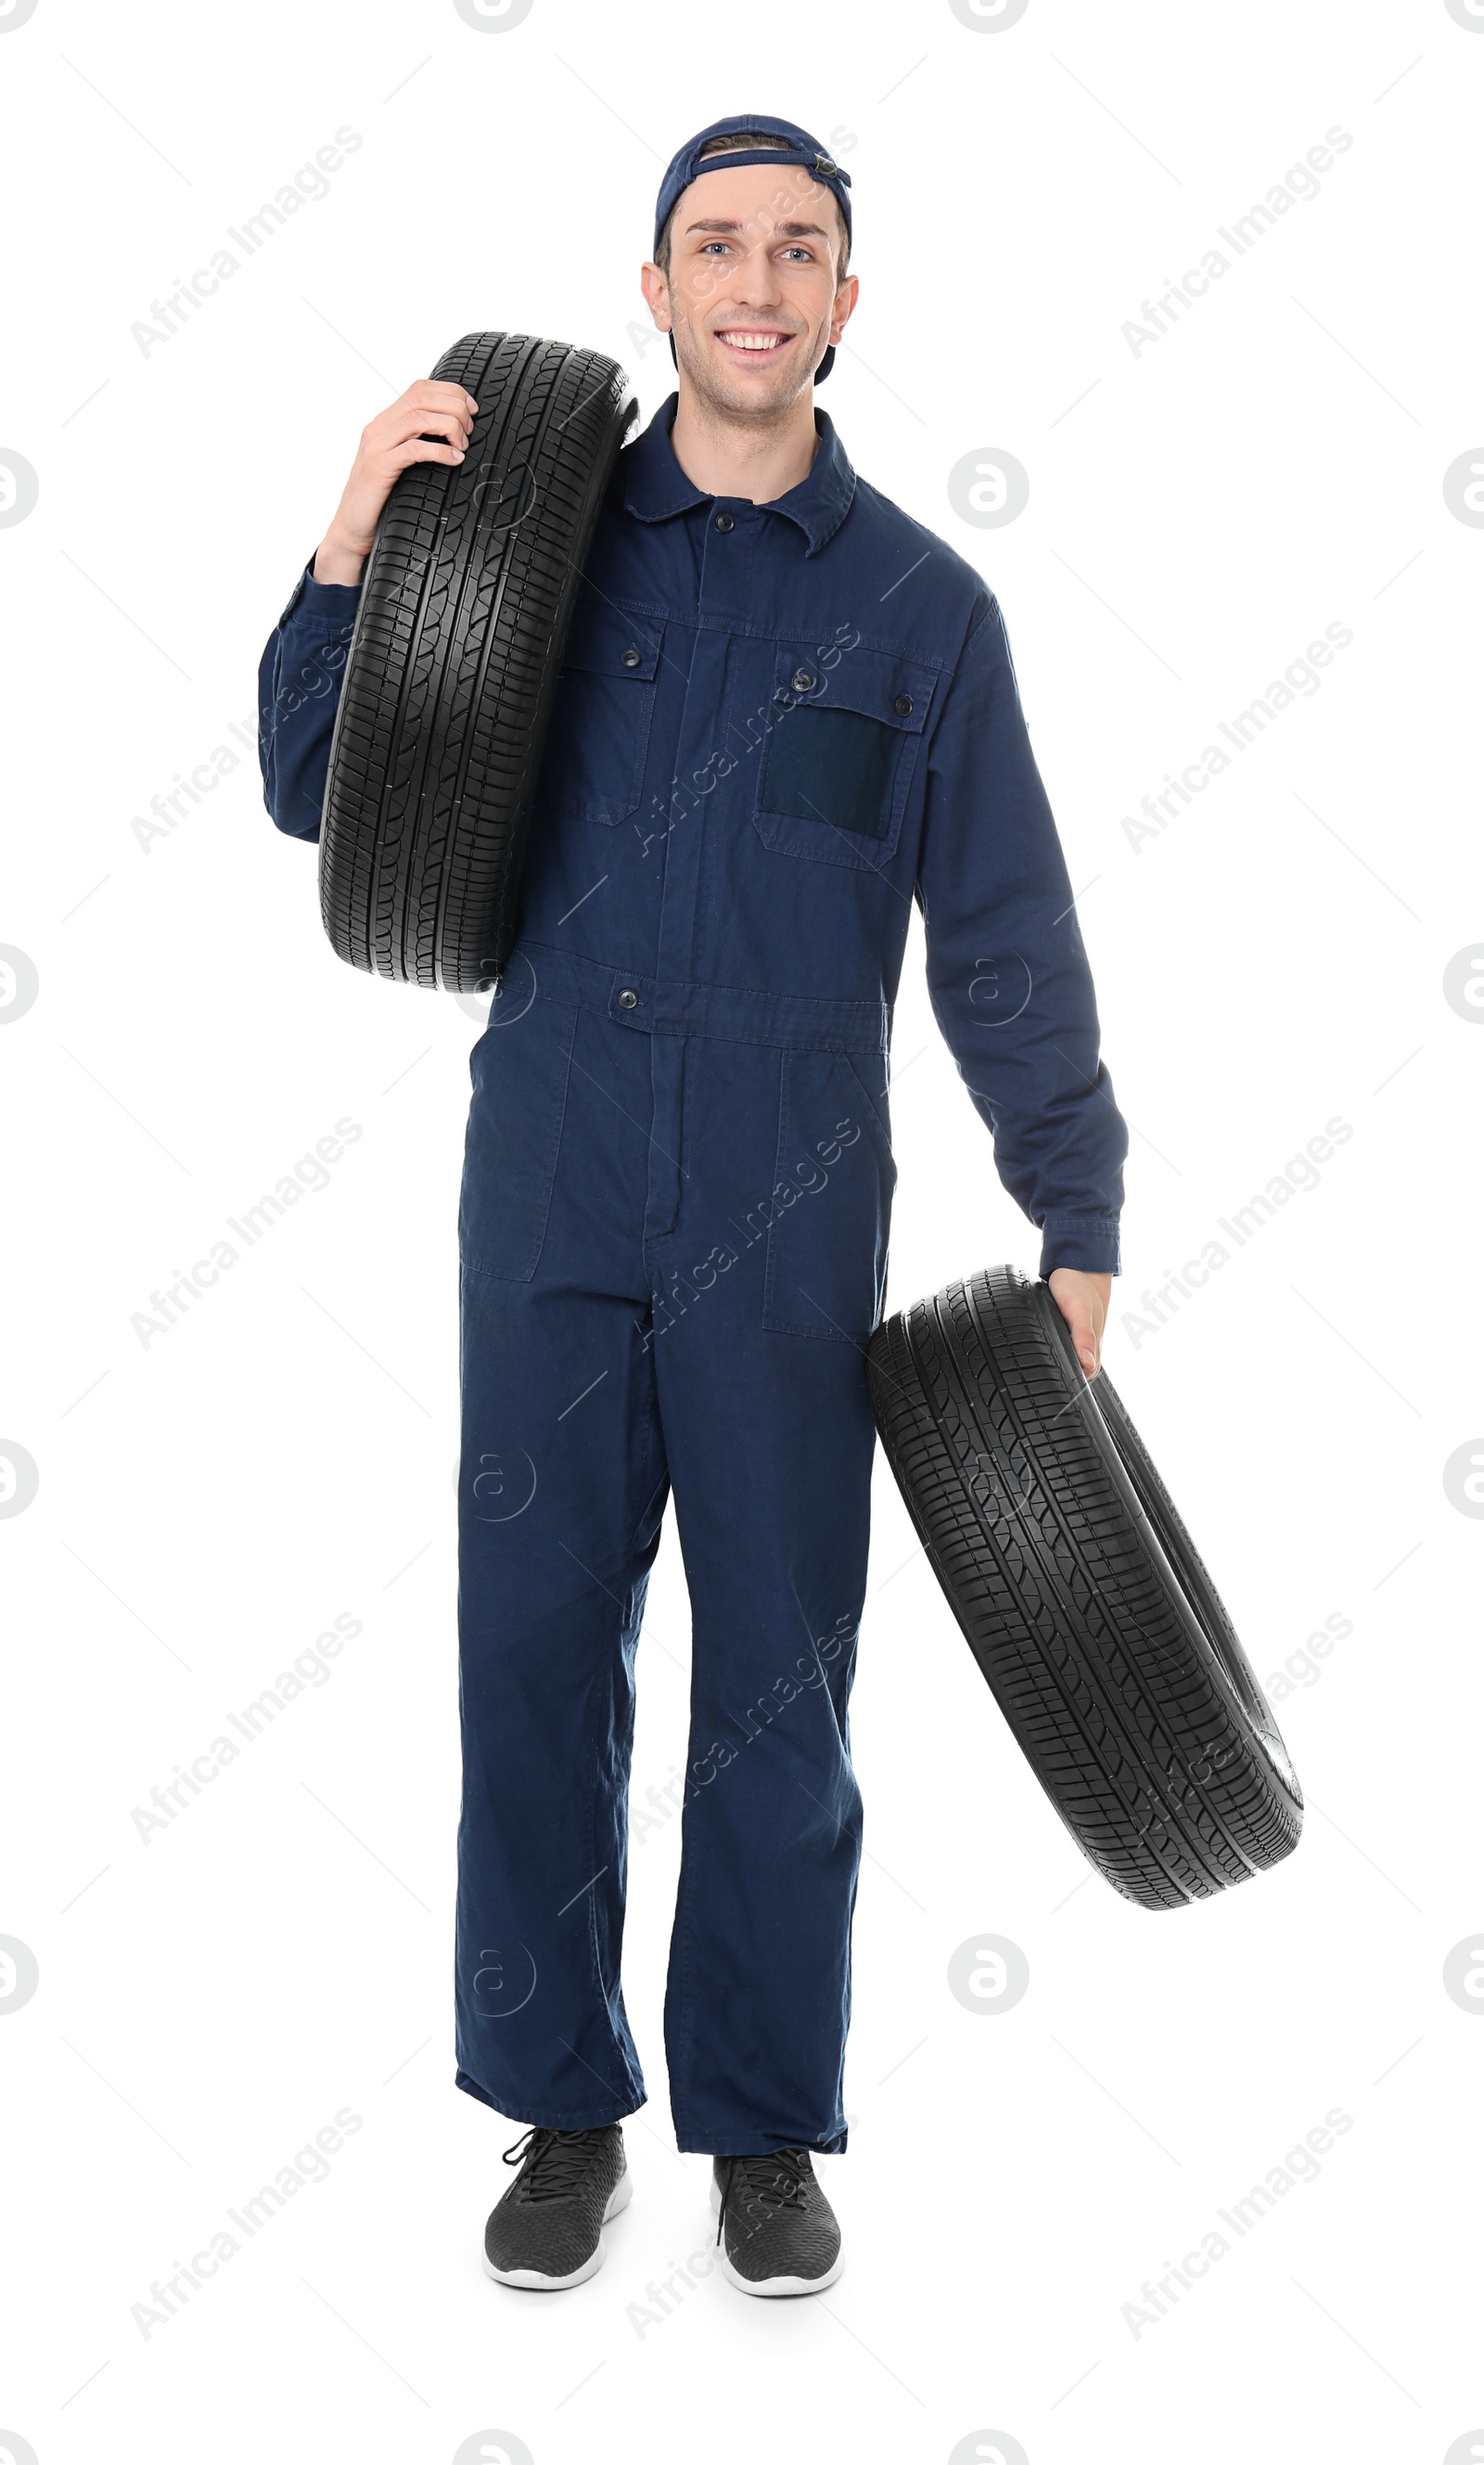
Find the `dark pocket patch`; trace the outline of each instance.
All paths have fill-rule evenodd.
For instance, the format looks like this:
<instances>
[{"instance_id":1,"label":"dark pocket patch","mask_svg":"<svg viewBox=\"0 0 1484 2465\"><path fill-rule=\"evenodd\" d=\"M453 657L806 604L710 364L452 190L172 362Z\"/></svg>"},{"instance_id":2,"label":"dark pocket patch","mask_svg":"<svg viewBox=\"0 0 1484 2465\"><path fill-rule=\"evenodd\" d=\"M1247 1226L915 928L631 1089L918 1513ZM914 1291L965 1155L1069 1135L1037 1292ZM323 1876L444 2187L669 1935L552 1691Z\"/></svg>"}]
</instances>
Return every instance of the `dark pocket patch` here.
<instances>
[{"instance_id":1,"label":"dark pocket patch","mask_svg":"<svg viewBox=\"0 0 1484 2465\"><path fill-rule=\"evenodd\" d=\"M889 832L897 769L904 739L900 729L853 709L802 705L779 710L768 739L759 798L760 811L882 839Z\"/></svg>"}]
</instances>

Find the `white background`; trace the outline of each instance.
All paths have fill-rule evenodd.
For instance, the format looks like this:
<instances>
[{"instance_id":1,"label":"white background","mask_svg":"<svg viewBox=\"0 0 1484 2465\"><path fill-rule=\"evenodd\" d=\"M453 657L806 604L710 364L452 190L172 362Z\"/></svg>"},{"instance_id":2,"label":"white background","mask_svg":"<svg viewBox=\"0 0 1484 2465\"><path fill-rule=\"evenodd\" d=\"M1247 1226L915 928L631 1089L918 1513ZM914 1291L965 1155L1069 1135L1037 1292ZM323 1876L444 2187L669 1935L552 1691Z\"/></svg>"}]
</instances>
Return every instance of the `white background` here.
<instances>
[{"instance_id":1,"label":"white background","mask_svg":"<svg viewBox=\"0 0 1484 2465\"><path fill-rule=\"evenodd\" d=\"M0 40L8 341L0 441L39 475L35 510L0 534L7 848L0 940L30 956L40 992L5 1029L8 1337L0 1432L39 1466L35 1501L0 1524L9 1602L2 1932L35 1954L39 1988L0 2019L6 2108L3 2427L18 2458L302 2459L534 2458L991 2458L1007 2432L1034 2464L1442 2460L1484 2416L1478 2225L1483 2017L1448 1998L1443 1961L1484 1918L1478 1824L1480 1526L1445 1497L1443 1463L1480 1432L1476 1028L1443 998L1446 963L1484 935L1476 859L1479 531L1448 510L1442 475L1482 433L1476 246L1484 39L1436 0L1253 0L1242 7L1032 0L1017 25L977 32L941 0L757 0L743 12L540 0L518 27L476 32L447 0L268 0L249 11L44 0ZM754 106L802 119L852 169L861 307L823 400L859 471L977 563L1003 599L1033 740L1065 839L1133 1155L1108 1361L1267 1678L1334 1612L1353 1629L1277 1705L1311 1810L1293 1859L1221 1901L1157 1918L1121 1902L1083 1865L995 1713L881 1466L853 1736L867 1808L845 2158L824 2168L850 2242L847 2275L814 2302L750 2304L713 2275L646 2324L647 2287L709 2242L705 2161L673 2151L659 2024L679 1823L633 1848L626 1988L652 2095L627 2134L637 2191L596 2278L559 2301L511 2296L481 2276L478 2239L515 2130L454 2089L455 1203L475 1020L453 1000L354 976L321 937L311 851L274 833L250 748L259 650L331 514L362 424L468 329L521 327L598 346L631 367L647 417L672 376L636 289L663 160L711 117ZM929 1016L914 941L897 1021L896 1306L991 1259L1036 1257ZM1198 804L1136 855L1120 822L1336 620L1355 640ZM142 1345L130 1319L343 1116L364 1131L329 1177L165 1335ZM364 1632L259 1742L145 1846L130 1816L343 1611ZM1322 1174L1153 1336L1119 1319L1338 1114L1354 1131ZM362 2121L328 2169L147 2339L130 2311L344 2106ZM179 333L144 354L129 328L344 125L363 145ZM1119 329L1337 125L1354 144L1175 327L1135 356ZM1135 2336L1123 2309L1336 2106L1354 2127L1168 2315ZM668 1532L642 1650L635 1802L683 1756L688 1610ZM1030 474L1030 505L1003 530L959 520L946 475L971 450L1009 451ZM1012 2012L961 2008L946 1964L977 1929L1020 1944L1032 1983ZM146 851L131 820L221 744L237 767Z\"/></svg>"}]
</instances>

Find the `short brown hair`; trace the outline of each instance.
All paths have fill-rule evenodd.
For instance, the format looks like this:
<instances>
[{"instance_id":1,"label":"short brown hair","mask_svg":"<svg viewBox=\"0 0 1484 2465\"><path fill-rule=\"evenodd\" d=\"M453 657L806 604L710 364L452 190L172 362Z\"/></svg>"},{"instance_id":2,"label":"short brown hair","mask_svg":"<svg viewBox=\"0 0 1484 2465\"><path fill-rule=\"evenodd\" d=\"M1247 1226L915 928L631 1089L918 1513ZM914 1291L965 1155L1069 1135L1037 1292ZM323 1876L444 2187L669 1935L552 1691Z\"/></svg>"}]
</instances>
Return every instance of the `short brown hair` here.
<instances>
[{"instance_id":1,"label":"short brown hair","mask_svg":"<svg viewBox=\"0 0 1484 2465\"><path fill-rule=\"evenodd\" d=\"M703 162L711 157L744 150L773 150L791 153L796 150L791 141L769 133L743 131L733 134L714 137L702 147L698 161ZM670 269L674 208L655 246L654 261L668 277ZM845 279L850 253L850 239L837 206L840 233L840 257L836 272L837 284Z\"/></svg>"}]
</instances>

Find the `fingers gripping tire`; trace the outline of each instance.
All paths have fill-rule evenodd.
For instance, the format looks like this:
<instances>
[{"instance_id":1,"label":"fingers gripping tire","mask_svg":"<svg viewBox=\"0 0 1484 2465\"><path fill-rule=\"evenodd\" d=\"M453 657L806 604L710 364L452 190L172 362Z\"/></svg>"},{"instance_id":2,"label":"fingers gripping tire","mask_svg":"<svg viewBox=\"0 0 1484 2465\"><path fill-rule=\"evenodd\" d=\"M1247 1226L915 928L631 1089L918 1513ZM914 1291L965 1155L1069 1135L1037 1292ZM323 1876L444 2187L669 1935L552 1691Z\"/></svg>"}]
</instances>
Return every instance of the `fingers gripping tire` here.
<instances>
[{"instance_id":1,"label":"fingers gripping tire","mask_svg":"<svg viewBox=\"0 0 1484 2465\"><path fill-rule=\"evenodd\" d=\"M560 659L582 569L615 457L637 411L625 371L603 355L533 337L494 332L468 335L442 356L432 376L464 386L480 406L463 464L413 463L397 477L379 521L367 565L333 733L321 833L320 884L323 926L337 953L353 966L393 980L460 990L487 989L498 977L518 927L520 882L529 815Z\"/></svg>"},{"instance_id":2,"label":"fingers gripping tire","mask_svg":"<svg viewBox=\"0 0 1484 2465\"><path fill-rule=\"evenodd\" d=\"M869 1346L870 1390L885 1451L935 1571L981 1669L1042 1786L1084 1854L1118 1891L1147 1908L1166 1908L1214 1894L1282 1859L1297 1845L1303 1798L1274 1721L1210 1578L1105 1371L1089 1385L1049 1288L1003 1266L956 1284L883 1322Z\"/></svg>"}]
</instances>

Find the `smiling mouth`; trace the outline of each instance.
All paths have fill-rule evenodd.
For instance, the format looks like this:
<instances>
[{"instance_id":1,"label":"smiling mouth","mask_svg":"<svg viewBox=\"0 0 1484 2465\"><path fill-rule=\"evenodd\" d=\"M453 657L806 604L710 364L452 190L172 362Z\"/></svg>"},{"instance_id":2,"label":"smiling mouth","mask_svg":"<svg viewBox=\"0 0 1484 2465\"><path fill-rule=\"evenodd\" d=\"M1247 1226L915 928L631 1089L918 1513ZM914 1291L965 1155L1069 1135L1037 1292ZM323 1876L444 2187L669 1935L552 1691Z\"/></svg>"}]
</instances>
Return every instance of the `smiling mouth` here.
<instances>
[{"instance_id":1,"label":"smiling mouth","mask_svg":"<svg viewBox=\"0 0 1484 2465\"><path fill-rule=\"evenodd\" d=\"M716 339L739 358L757 359L776 355L795 339L791 334L776 329L723 328L717 331Z\"/></svg>"}]
</instances>

